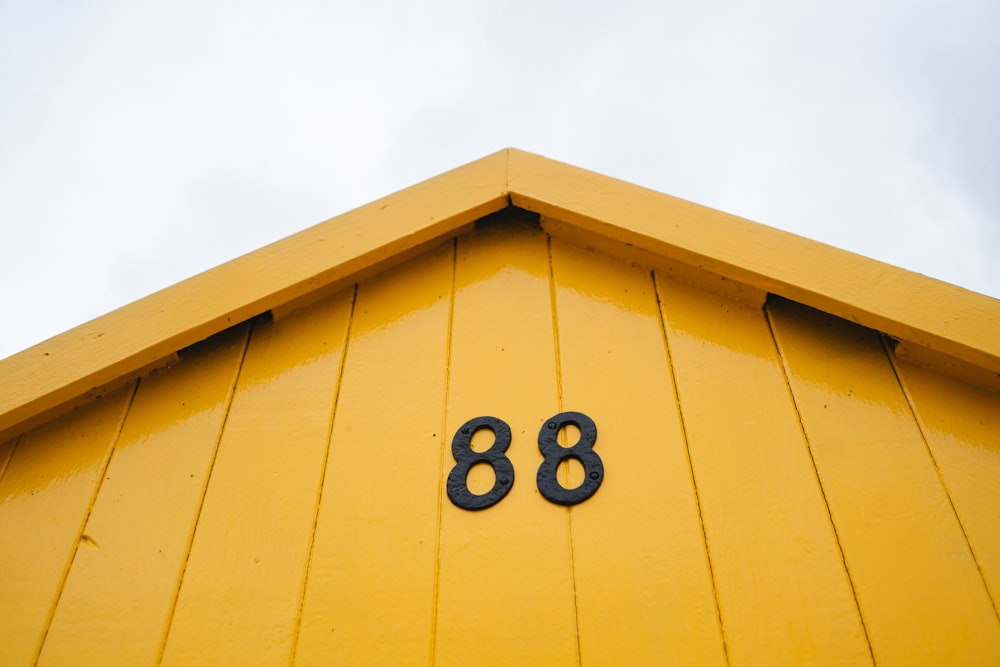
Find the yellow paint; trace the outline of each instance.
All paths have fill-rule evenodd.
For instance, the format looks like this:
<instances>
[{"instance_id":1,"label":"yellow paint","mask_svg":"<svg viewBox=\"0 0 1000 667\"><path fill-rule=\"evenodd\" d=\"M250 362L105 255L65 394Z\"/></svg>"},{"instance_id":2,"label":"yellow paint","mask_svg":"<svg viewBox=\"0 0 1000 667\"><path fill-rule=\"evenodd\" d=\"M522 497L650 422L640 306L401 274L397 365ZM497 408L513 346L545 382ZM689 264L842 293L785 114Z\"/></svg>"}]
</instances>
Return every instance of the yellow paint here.
<instances>
[{"instance_id":1,"label":"yellow paint","mask_svg":"<svg viewBox=\"0 0 1000 667\"><path fill-rule=\"evenodd\" d=\"M502 151L315 226L163 290L35 346L0 362L0 407L0 432L36 413L43 412L99 386L140 369L224 329L317 290L345 287L355 280L356 274L394 261L400 255L447 238L479 218L506 206L506 151Z\"/></svg>"},{"instance_id":2,"label":"yellow paint","mask_svg":"<svg viewBox=\"0 0 1000 667\"><path fill-rule=\"evenodd\" d=\"M718 594L723 629L731 665L776 665L827 662L831 664L871 664L864 632L823 498L767 325L762 312L680 284L657 280L678 393Z\"/></svg>"},{"instance_id":3,"label":"yellow paint","mask_svg":"<svg viewBox=\"0 0 1000 667\"><path fill-rule=\"evenodd\" d=\"M957 379L963 384L972 385L991 392L1000 392L1000 373L988 369L958 358L914 344L904 340L889 338L887 343L892 349L894 358L905 363L933 370L941 374Z\"/></svg>"},{"instance_id":4,"label":"yellow paint","mask_svg":"<svg viewBox=\"0 0 1000 667\"><path fill-rule=\"evenodd\" d=\"M603 459L607 477L595 497L570 510L582 664L679 665L726 665L713 586L683 432L678 415L652 277L649 272L555 240L552 244L563 406L595 417L600 431L595 449Z\"/></svg>"},{"instance_id":5,"label":"yellow paint","mask_svg":"<svg viewBox=\"0 0 1000 667\"><path fill-rule=\"evenodd\" d=\"M1000 301L738 217L511 148L508 167L508 186L513 204L564 223L562 233L572 236L577 228L604 240L603 245L628 244L651 255L700 268L716 275L803 303L1000 373Z\"/></svg>"},{"instance_id":6,"label":"yellow paint","mask_svg":"<svg viewBox=\"0 0 1000 667\"><path fill-rule=\"evenodd\" d=\"M909 364L899 364L898 370L944 485L953 504L990 591L994 607L1000 606L1000 511L1000 426L1000 393L983 390Z\"/></svg>"},{"instance_id":7,"label":"yellow paint","mask_svg":"<svg viewBox=\"0 0 1000 667\"><path fill-rule=\"evenodd\" d=\"M3 577L0 598L0 664L18 665L31 664L36 657L62 589L64 579L83 536L84 525L134 388L127 387L55 422L21 437L0 482L0 571Z\"/></svg>"},{"instance_id":8,"label":"yellow paint","mask_svg":"<svg viewBox=\"0 0 1000 667\"><path fill-rule=\"evenodd\" d=\"M142 380L85 528L87 548L78 549L47 635L39 664L66 665L155 664L194 528L194 523L245 346L248 328L242 325L195 349L174 367Z\"/></svg>"},{"instance_id":9,"label":"yellow paint","mask_svg":"<svg viewBox=\"0 0 1000 667\"><path fill-rule=\"evenodd\" d=\"M1000 624L966 539L899 384L876 333L808 309L782 302L768 308L786 364L791 387L856 590L876 661L880 664L921 664L974 665L995 664L1000 657Z\"/></svg>"},{"instance_id":10,"label":"yellow paint","mask_svg":"<svg viewBox=\"0 0 1000 667\"><path fill-rule=\"evenodd\" d=\"M513 441L507 453L515 469L515 482L505 500L482 512L462 511L443 497L440 533L435 659L441 665L579 664L568 511L543 500L535 485L536 470L541 461L535 441L542 422L559 411L546 235L515 224L508 226L490 225L458 239L446 428L448 446L442 460L442 481L455 464L450 451L451 436L469 419L483 415L495 416L510 424Z\"/></svg>"},{"instance_id":11,"label":"yellow paint","mask_svg":"<svg viewBox=\"0 0 1000 667\"><path fill-rule=\"evenodd\" d=\"M297 658L299 664L425 664L430 656L433 621L441 450L448 437L443 430L450 296L454 266L454 244L450 241L433 252L359 285L341 392L338 399L302 618Z\"/></svg>"},{"instance_id":12,"label":"yellow paint","mask_svg":"<svg viewBox=\"0 0 1000 667\"><path fill-rule=\"evenodd\" d=\"M726 290L753 298L764 292L777 294L880 330L895 337L1000 374L1000 301L691 203L510 148L330 220L136 302L0 362L0 434L37 415L51 411L91 390L135 373L227 327L272 309L284 313L317 292L328 294L463 231L474 221L511 203L550 218L550 231L612 252L625 244L655 265L672 262L678 275L705 274L704 281L724 284Z\"/></svg>"},{"instance_id":13,"label":"yellow paint","mask_svg":"<svg viewBox=\"0 0 1000 667\"><path fill-rule=\"evenodd\" d=\"M516 665L1000 664L1000 513L1000 394L890 358L877 333L778 299L764 300L764 290L793 293L861 320L898 315L895 332L911 329L931 351L988 373L996 308L984 296L930 288L927 312L889 302L930 282L849 256L844 266L900 279L872 297L827 276L846 255L682 202L511 150L371 205L117 312L93 325L123 330L81 342L70 333L0 364L0 571L0 664L377 664ZM606 478L595 496L569 509L546 501L536 487L538 430L561 410L580 410L595 419ZM483 414L502 418L512 428L513 489L499 504L478 513L457 508L445 493L453 435L463 422ZM83 377L105 396L67 411ZM556 219L509 210L469 222L504 205L507 196ZM469 474L469 487L482 492L494 481L487 465ZM802 251L817 264L780 263L774 250ZM138 369L181 348L192 345L156 373ZM953 298L962 326L942 328ZM579 465L561 470L564 485L579 479ZM279 316L231 324L268 308Z\"/></svg>"},{"instance_id":14,"label":"yellow paint","mask_svg":"<svg viewBox=\"0 0 1000 667\"><path fill-rule=\"evenodd\" d=\"M0 479L2 479L16 446L18 439L17 437L12 437L1 445L0 446Z\"/></svg>"},{"instance_id":15,"label":"yellow paint","mask_svg":"<svg viewBox=\"0 0 1000 667\"><path fill-rule=\"evenodd\" d=\"M253 330L211 472L166 639L162 664L288 664L292 653L322 476L329 441L331 409L336 397L340 365L353 297L353 289L279 322L258 322Z\"/></svg>"}]
</instances>

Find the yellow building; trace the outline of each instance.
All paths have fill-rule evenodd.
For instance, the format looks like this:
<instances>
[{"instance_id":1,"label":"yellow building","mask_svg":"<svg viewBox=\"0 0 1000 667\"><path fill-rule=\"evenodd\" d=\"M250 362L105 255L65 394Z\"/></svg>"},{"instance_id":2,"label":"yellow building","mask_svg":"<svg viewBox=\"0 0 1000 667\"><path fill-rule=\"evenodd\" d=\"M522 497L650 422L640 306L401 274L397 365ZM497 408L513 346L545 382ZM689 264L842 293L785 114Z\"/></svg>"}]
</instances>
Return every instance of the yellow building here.
<instances>
[{"instance_id":1,"label":"yellow building","mask_svg":"<svg viewBox=\"0 0 1000 667\"><path fill-rule=\"evenodd\" d=\"M0 362L0 664L675 665L1000 665L1000 303L993 299L715 211L516 150L505 150L328 221L134 303Z\"/></svg>"}]
</instances>

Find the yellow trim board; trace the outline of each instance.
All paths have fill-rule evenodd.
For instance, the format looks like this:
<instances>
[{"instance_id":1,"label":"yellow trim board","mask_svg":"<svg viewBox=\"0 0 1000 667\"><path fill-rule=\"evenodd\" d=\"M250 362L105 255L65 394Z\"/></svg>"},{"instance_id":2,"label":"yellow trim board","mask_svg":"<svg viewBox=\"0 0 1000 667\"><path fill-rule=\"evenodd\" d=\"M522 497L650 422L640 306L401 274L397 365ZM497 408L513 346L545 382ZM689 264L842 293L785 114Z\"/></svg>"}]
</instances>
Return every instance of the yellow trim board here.
<instances>
[{"instance_id":1,"label":"yellow trim board","mask_svg":"<svg viewBox=\"0 0 1000 667\"><path fill-rule=\"evenodd\" d=\"M628 245L817 308L1000 375L1000 301L841 250L631 184L514 149L506 149L329 220L149 296L0 361L0 432L83 394L154 363L233 324L292 302L328 285L339 283L414 249L455 234L475 220L512 204L560 222L549 231L572 238L576 229L589 240Z\"/></svg>"},{"instance_id":2,"label":"yellow trim board","mask_svg":"<svg viewBox=\"0 0 1000 667\"><path fill-rule=\"evenodd\" d=\"M312 227L153 294L0 361L0 431L156 361L231 326L370 267L407 250L445 236L483 216L507 206L507 151L501 151Z\"/></svg>"},{"instance_id":3,"label":"yellow trim board","mask_svg":"<svg viewBox=\"0 0 1000 667\"><path fill-rule=\"evenodd\" d=\"M1000 301L995 299L821 243L624 182L511 149L509 180L512 203L616 242L627 244L810 306L987 369L1000 374Z\"/></svg>"}]
</instances>

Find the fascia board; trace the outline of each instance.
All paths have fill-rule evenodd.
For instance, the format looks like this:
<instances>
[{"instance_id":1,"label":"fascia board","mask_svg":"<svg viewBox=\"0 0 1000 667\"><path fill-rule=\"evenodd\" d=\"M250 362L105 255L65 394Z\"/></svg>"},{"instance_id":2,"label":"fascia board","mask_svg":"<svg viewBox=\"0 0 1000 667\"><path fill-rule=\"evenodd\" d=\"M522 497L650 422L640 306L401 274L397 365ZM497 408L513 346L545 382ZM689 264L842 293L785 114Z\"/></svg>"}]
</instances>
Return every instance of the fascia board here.
<instances>
[{"instance_id":1,"label":"fascia board","mask_svg":"<svg viewBox=\"0 0 1000 667\"><path fill-rule=\"evenodd\" d=\"M615 179L512 149L508 176L511 203L595 235L698 268L804 304L979 367L991 373L1000 374L1000 300L836 248Z\"/></svg>"},{"instance_id":2,"label":"fascia board","mask_svg":"<svg viewBox=\"0 0 1000 667\"><path fill-rule=\"evenodd\" d=\"M0 433L107 384L136 373L229 326L349 279L392 259L462 231L476 220L512 204L558 221L570 237L582 231L586 238L621 244L817 308L999 375L1000 369L1000 301L817 242L631 184L514 149L507 149L453 170L329 220L153 294L0 361Z\"/></svg>"},{"instance_id":3,"label":"fascia board","mask_svg":"<svg viewBox=\"0 0 1000 667\"><path fill-rule=\"evenodd\" d=\"M0 432L150 365L225 328L292 301L326 285L337 283L384 261L453 234L477 219L508 206L506 178L508 152L504 150L453 170L329 220L150 295L0 361Z\"/></svg>"}]
</instances>

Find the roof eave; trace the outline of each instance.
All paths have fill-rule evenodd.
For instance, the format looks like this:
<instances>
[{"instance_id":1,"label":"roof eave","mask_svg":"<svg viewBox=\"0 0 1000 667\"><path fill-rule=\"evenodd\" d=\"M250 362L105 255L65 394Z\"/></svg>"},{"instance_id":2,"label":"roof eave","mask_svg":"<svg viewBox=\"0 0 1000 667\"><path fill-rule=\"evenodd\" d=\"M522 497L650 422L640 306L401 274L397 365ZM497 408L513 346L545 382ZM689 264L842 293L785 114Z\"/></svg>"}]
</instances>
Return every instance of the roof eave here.
<instances>
[{"instance_id":1,"label":"roof eave","mask_svg":"<svg viewBox=\"0 0 1000 667\"><path fill-rule=\"evenodd\" d=\"M308 295L325 286L340 284L385 262L455 234L478 219L511 204L535 212L610 243L619 242L816 308L1000 375L1000 301L841 250L637 186L513 149L506 149L339 216L167 288L0 361L0 433L101 386L137 372L229 326Z\"/></svg>"},{"instance_id":2,"label":"roof eave","mask_svg":"<svg viewBox=\"0 0 1000 667\"><path fill-rule=\"evenodd\" d=\"M326 285L343 280L392 257L450 235L479 218L507 206L507 151L503 150L326 221L143 298L0 361L0 432L119 378L135 372L232 325L292 301Z\"/></svg>"},{"instance_id":3,"label":"roof eave","mask_svg":"<svg viewBox=\"0 0 1000 667\"><path fill-rule=\"evenodd\" d=\"M994 373L1000 373L1000 304L999 300L815 241L641 187L511 149L509 181L513 204L597 235L731 279L838 316L897 338L956 358Z\"/></svg>"}]
</instances>

